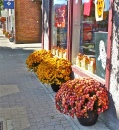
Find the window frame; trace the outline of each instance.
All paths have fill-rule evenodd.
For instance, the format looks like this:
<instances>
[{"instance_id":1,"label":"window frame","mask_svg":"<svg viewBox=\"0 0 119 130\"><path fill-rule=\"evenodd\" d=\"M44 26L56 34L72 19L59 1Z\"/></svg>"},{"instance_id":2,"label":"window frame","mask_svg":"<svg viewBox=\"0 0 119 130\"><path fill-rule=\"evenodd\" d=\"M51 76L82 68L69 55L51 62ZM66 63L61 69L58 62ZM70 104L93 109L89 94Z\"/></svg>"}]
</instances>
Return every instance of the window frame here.
<instances>
[{"instance_id":1,"label":"window frame","mask_svg":"<svg viewBox=\"0 0 119 130\"><path fill-rule=\"evenodd\" d=\"M109 24L108 28L108 32L107 47L107 55L106 70L105 79L103 79L98 76L94 74L87 73L87 71L83 70L80 68L74 65L72 65L72 71L80 76L85 76L92 77L100 82L104 84L106 84L106 88L109 89L110 72L111 70L110 63L111 65L111 54L112 38L112 15L113 11L112 10L113 0L110 0L110 2L111 6L109 11L108 26ZM76 14L73 13L76 12L77 7L76 9L76 7L77 5L79 9L81 5L79 2L81 1L79 0L78 1L79 4L78 4L73 0L68 0L69 9L68 10L68 33L67 40L68 44L67 42L68 48L68 61L69 59L72 63L74 59L73 59L72 55L75 50L71 49L73 48L74 41L72 40L74 39L73 32L74 25L76 21L76 19L75 19L78 15L78 13L76 17L75 16Z\"/></svg>"}]
</instances>

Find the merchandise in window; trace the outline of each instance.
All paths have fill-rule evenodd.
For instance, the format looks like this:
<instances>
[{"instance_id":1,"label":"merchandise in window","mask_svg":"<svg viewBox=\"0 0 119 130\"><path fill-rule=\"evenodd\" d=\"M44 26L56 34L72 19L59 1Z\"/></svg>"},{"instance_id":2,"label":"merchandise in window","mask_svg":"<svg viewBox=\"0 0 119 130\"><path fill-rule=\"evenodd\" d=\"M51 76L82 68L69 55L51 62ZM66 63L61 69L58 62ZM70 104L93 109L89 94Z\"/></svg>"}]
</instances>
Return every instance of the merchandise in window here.
<instances>
[{"instance_id":1,"label":"merchandise in window","mask_svg":"<svg viewBox=\"0 0 119 130\"><path fill-rule=\"evenodd\" d=\"M67 5L67 1L65 0L54 0L53 4L53 8L52 13L53 11L52 18L52 25L53 23L52 28L52 44L51 49L53 54L59 57L64 58L66 59L66 55L67 41L67 7L68 9Z\"/></svg>"},{"instance_id":2,"label":"merchandise in window","mask_svg":"<svg viewBox=\"0 0 119 130\"><path fill-rule=\"evenodd\" d=\"M77 54L76 61L76 65L90 72L95 74L104 79L105 79L106 58L107 57L106 52L106 48L108 32L108 15L109 5L107 8L106 2L103 1L105 0L89 0L89 2L84 2L81 6L81 12L80 31L80 39L79 43L80 43L79 49L79 53Z\"/></svg>"}]
</instances>

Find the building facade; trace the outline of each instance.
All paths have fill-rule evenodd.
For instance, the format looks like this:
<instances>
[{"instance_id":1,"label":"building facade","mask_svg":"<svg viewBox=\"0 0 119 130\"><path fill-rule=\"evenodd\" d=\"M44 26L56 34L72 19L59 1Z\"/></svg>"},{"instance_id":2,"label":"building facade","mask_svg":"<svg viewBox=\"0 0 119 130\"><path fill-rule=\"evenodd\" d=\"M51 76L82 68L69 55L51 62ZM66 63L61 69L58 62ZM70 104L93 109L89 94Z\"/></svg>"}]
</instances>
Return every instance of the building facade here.
<instances>
[{"instance_id":1,"label":"building facade","mask_svg":"<svg viewBox=\"0 0 119 130\"><path fill-rule=\"evenodd\" d=\"M14 7L15 11L15 42L16 44L23 43L41 43L42 29L42 13L41 6L42 2L38 1L26 0L16 0L14 1L15 3L15 9Z\"/></svg>"},{"instance_id":2,"label":"building facade","mask_svg":"<svg viewBox=\"0 0 119 130\"><path fill-rule=\"evenodd\" d=\"M99 12L98 7L99 7L98 2L94 3L96 1L90 0L91 4L85 5L87 4L81 3L84 1L76 0L67 0L69 1L61 0L50 0L47 6L48 6L49 10L47 16L48 14L47 25L44 21L43 26L43 31L48 24L47 28L48 32L47 33L47 42L43 42L46 40L44 36L43 37L42 43L45 49L50 50L54 53L54 48L56 52L54 55L64 58L71 61L73 73L72 74L72 78L75 78L85 76L91 77L97 80L105 85L109 92L110 104L109 109L105 112L100 115L100 116L107 126L114 130L118 129L119 121L119 105L118 101L119 93L119 63L118 65L119 59L119 46L118 41L119 43L118 32L118 1L109 0L105 4L103 0L102 1L102 5L103 9ZM87 55L90 60L90 62L86 59L79 61L81 55ZM78 56L78 64L76 62ZM86 66L86 62L88 62L88 66ZM44 9L46 6L44 3ZM88 8L90 12L86 10ZM62 52L62 55L59 54Z\"/></svg>"}]
</instances>

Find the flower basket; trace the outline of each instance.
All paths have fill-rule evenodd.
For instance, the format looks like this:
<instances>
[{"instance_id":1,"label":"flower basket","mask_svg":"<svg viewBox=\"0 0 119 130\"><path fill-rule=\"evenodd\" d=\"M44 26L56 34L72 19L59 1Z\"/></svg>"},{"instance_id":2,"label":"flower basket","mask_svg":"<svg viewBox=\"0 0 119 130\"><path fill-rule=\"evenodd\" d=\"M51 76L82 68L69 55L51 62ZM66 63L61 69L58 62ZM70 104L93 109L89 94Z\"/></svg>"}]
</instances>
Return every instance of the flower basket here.
<instances>
[{"instance_id":1,"label":"flower basket","mask_svg":"<svg viewBox=\"0 0 119 130\"><path fill-rule=\"evenodd\" d=\"M59 91L56 93L55 97L55 101L56 107L60 112L64 114L69 115L72 117L76 116L78 118L88 118L89 116L88 112L90 111L94 111L95 113L99 114L103 112L107 109L108 109L109 104L108 93L106 89L105 90L105 86L97 81L96 82L93 78L85 77L81 77L83 78L73 79L75 80L70 80L65 83L63 83L60 87Z\"/></svg>"}]
</instances>

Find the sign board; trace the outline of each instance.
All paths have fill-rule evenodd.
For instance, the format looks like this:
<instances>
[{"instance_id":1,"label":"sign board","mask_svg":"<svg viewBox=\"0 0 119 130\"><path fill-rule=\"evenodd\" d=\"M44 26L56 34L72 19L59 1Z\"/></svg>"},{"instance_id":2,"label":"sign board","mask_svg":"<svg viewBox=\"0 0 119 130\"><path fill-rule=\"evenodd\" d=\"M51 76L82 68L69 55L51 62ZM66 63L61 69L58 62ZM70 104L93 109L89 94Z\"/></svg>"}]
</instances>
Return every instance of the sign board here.
<instances>
[{"instance_id":1,"label":"sign board","mask_svg":"<svg viewBox=\"0 0 119 130\"><path fill-rule=\"evenodd\" d=\"M107 39L108 33L106 32L96 32L95 35L95 48L96 54L95 52L96 58L96 74L100 77L104 79L105 79L106 66L107 52L106 54L107 50Z\"/></svg>"},{"instance_id":2,"label":"sign board","mask_svg":"<svg viewBox=\"0 0 119 130\"><path fill-rule=\"evenodd\" d=\"M8 11L5 10L1 10L1 16L4 17L8 17Z\"/></svg>"},{"instance_id":3,"label":"sign board","mask_svg":"<svg viewBox=\"0 0 119 130\"><path fill-rule=\"evenodd\" d=\"M14 0L4 0L3 6L4 4L4 9L14 9Z\"/></svg>"}]
</instances>

